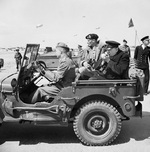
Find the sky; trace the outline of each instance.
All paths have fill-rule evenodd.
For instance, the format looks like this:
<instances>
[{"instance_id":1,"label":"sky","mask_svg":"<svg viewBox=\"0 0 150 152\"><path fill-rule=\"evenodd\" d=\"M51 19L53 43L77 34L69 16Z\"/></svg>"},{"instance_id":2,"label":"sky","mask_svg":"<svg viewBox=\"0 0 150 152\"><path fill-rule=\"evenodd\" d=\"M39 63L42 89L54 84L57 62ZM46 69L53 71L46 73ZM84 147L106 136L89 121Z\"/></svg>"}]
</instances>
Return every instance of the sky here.
<instances>
[{"instance_id":1,"label":"sky","mask_svg":"<svg viewBox=\"0 0 150 152\"><path fill-rule=\"evenodd\" d=\"M149 17L150 13L150 0L0 0L0 47L7 47L5 48L14 47L25 47L29 43L40 44L41 47L55 47L58 42L62 42L66 43L69 47L73 48L77 48L78 43L84 47L85 47L87 42L85 36L90 33L94 33L99 35L99 40L104 42L107 40L113 40L122 43L123 38L128 41L128 45L137 45L141 44L140 39L145 36L150 35L150 21ZM132 17L134 27L128 28L129 21ZM137 36L135 42L135 34L137 30Z\"/></svg>"}]
</instances>

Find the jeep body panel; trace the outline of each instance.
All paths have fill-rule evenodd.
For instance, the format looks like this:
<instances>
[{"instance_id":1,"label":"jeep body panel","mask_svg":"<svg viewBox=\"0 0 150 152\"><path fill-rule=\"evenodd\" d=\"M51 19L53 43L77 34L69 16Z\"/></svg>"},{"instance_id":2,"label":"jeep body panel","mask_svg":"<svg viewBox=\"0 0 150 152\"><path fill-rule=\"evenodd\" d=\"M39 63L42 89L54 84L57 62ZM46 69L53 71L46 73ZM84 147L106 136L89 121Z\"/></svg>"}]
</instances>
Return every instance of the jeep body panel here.
<instances>
[{"instance_id":1,"label":"jeep body panel","mask_svg":"<svg viewBox=\"0 0 150 152\"><path fill-rule=\"evenodd\" d=\"M68 100L68 104L74 102L75 102L74 105L84 100L85 98L86 102L87 102L93 99L94 100L101 99L99 100L105 101L112 104L113 105L118 106L118 108L122 109L123 114L129 117L135 115L135 108L136 92L136 80L115 80L117 81L111 80L105 80L107 81L99 80L80 80L79 82L75 83L74 82L72 87L64 88L58 95L61 99L66 100ZM114 93L110 91L113 89L114 89ZM134 97L135 97L135 98L131 98Z\"/></svg>"}]
</instances>

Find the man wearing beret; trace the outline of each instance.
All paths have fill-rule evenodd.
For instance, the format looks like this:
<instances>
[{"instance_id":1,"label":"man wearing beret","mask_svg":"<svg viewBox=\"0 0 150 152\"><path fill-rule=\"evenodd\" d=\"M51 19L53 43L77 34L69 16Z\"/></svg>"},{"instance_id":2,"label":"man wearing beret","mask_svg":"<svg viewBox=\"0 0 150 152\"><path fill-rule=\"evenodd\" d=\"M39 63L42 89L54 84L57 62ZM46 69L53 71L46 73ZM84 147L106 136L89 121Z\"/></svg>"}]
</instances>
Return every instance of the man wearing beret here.
<instances>
[{"instance_id":1,"label":"man wearing beret","mask_svg":"<svg viewBox=\"0 0 150 152\"><path fill-rule=\"evenodd\" d=\"M141 39L142 43L141 45L136 47L135 49L134 58L135 59L137 60L137 66L138 68L143 70L145 77L144 81L145 83L145 96L148 92L149 80L149 67L148 58L150 61L150 47L148 46L150 42L149 37L150 36L146 36Z\"/></svg>"},{"instance_id":2,"label":"man wearing beret","mask_svg":"<svg viewBox=\"0 0 150 152\"><path fill-rule=\"evenodd\" d=\"M98 80L109 79L128 79L129 60L129 55L126 53L125 53L118 48L118 46L121 44L115 41L106 41L108 54L107 56L103 57L103 59L107 64L105 68L101 71L95 71L94 76L89 79L95 80L94 79Z\"/></svg>"},{"instance_id":3,"label":"man wearing beret","mask_svg":"<svg viewBox=\"0 0 150 152\"><path fill-rule=\"evenodd\" d=\"M104 44L99 41L98 42L98 38L99 38L97 34L88 34L85 38L87 39L87 43L88 45L86 49L84 50L80 60L81 60L80 64L80 68L79 69L82 77L84 77L83 80L85 77L87 78L91 77L93 75L93 71L92 73L91 71L96 69L99 63L98 62L100 58L101 54L102 53Z\"/></svg>"},{"instance_id":4,"label":"man wearing beret","mask_svg":"<svg viewBox=\"0 0 150 152\"><path fill-rule=\"evenodd\" d=\"M123 42L123 44L119 46L119 49L123 51L128 54L130 55L128 56L131 56L130 49L130 48L127 44L127 40L124 39Z\"/></svg>"},{"instance_id":5,"label":"man wearing beret","mask_svg":"<svg viewBox=\"0 0 150 152\"><path fill-rule=\"evenodd\" d=\"M64 43L61 42L57 44L56 49L56 54L59 59L59 64L56 72L46 71L44 71L44 75L48 76L52 83L47 86L40 87L29 97L29 101L32 103L44 101L47 101L52 97L56 96L60 91L63 87L66 87L71 85L74 80L76 75L75 74L75 65L73 61L68 55L70 48Z\"/></svg>"}]
</instances>

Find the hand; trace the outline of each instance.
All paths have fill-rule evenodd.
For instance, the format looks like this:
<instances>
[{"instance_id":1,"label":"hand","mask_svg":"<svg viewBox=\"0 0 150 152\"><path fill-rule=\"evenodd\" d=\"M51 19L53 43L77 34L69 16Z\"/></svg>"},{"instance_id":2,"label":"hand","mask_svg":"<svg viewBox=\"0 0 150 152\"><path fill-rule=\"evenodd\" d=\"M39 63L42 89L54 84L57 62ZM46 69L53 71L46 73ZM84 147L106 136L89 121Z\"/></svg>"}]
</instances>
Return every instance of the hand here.
<instances>
[{"instance_id":1,"label":"hand","mask_svg":"<svg viewBox=\"0 0 150 152\"><path fill-rule=\"evenodd\" d=\"M102 60L108 63L110 60L109 56L106 52L102 54L101 55Z\"/></svg>"},{"instance_id":2,"label":"hand","mask_svg":"<svg viewBox=\"0 0 150 152\"><path fill-rule=\"evenodd\" d=\"M104 61L108 63L110 60L109 56L106 56L104 60Z\"/></svg>"},{"instance_id":3,"label":"hand","mask_svg":"<svg viewBox=\"0 0 150 152\"><path fill-rule=\"evenodd\" d=\"M83 63L83 64L85 68L90 69L91 67L91 65L86 62Z\"/></svg>"}]
</instances>

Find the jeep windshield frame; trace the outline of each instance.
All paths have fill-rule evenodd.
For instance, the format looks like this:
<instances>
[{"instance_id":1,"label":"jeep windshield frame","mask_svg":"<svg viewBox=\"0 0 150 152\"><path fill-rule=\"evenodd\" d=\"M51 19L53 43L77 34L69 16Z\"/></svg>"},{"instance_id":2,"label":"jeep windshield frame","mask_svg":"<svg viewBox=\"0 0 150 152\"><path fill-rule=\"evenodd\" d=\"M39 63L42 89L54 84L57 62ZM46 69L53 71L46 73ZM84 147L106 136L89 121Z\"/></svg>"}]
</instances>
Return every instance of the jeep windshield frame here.
<instances>
[{"instance_id":1,"label":"jeep windshield frame","mask_svg":"<svg viewBox=\"0 0 150 152\"><path fill-rule=\"evenodd\" d=\"M23 58L21 66L21 68L26 66L34 61L36 61L39 49L40 45L41 44L27 44L26 47Z\"/></svg>"},{"instance_id":2,"label":"jeep windshield frame","mask_svg":"<svg viewBox=\"0 0 150 152\"><path fill-rule=\"evenodd\" d=\"M21 68L18 75L17 82L17 86L22 84L26 82L23 82L24 79L29 76L31 79L32 75L32 71L29 70L29 71L26 69L29 64L32 64L32 62L36 61L38 53L40 46L40 44L27 44L26 47L23 58L21 65Z\"/></svg>"}]
</instances>

